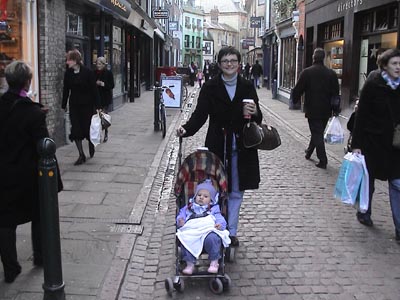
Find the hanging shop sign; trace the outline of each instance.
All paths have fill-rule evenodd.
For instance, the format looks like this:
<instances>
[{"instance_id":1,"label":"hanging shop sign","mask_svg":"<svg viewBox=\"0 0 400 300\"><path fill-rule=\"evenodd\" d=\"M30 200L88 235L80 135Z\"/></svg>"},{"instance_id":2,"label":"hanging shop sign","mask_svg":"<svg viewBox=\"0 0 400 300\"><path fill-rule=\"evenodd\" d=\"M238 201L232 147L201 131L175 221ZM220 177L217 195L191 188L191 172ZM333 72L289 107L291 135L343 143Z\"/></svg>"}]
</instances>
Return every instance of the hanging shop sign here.
<instances>
[{"instance_id":1,"label":"hanging shop sign","mask_svg":"<svg viewBox=\"0 0 400 300\"><path fill-rule=\"evenodd\" d=\"M100 0L100 5L124 17L124 18L128 18L131 12L132 11L131 6L128 1L124 0Z\"/></svg>"},{"instance_id":2,"label":"hanging shop sign","mask_svg":"<svg viewBox=\"0 0 400 300\"><path fill-rule=\"evenodd\" d=\"M170 14L168 9L153 9L152 14L153 14L153 18L156 19L169 19L169 16Z\"/></svg>"},{"instance_id":3,"label":"hanging shop sign","mask_svg":"<svg viewBox=\"0 0 400 300\"><path fill-rule=\"evenodd\" d=\"M174 21L170 21L172 22L169 22L169 30L172 31L177 31L178 29L178 22Z\"/></svg>"},{"instance_id":4,"label":"hanging shop sign","mask_svg":"<svg viewBox=\"0 0 400 300\"><path fill-rule=\"evenodd\" d=\"M261 28L262 17L250 17L250 28Z\"/></svg>"}]
</instances>

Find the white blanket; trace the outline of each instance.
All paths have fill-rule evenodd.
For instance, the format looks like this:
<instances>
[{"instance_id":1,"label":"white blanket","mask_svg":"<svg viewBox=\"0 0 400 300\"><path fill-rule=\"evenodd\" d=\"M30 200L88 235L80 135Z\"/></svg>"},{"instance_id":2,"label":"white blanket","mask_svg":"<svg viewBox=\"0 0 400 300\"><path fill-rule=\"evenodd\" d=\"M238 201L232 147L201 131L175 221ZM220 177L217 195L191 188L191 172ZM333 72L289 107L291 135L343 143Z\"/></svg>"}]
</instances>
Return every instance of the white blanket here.
<instances>
[{"instance_id":1,"label":"white blanket","mask_svg":"<svg viewBox=\"0 0 400 300\"><path fill-rule=\"evenodd\" d=\"M211 215L207 215L209 216L188 220L182 227L178 229L176 234L178 238L182 244L194 257L199 258L203 248L204 241L206 237L210 232L214 232L220 236L222 240L224 247L228 247L231 242L229 235L229 230L224 230L222 231L215 228L215 218Z\"/></svg>"}]
</instances>

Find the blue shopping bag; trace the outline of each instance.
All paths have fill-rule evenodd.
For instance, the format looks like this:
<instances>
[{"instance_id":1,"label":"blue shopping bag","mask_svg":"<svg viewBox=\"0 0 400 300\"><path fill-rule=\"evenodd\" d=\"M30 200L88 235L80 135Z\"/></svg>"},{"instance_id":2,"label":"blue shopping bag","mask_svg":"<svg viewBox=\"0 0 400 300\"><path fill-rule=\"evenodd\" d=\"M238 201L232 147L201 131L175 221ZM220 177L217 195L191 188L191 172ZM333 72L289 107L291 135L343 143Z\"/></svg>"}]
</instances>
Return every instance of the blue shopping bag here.
<instances>
[{"instance_id":1,"label":"blue shopping bag","mask_svg":"<svg viewBox=\"0 0 400 300\"><path fill-rule=\"evenodd\" d=\"M335 198L339 198L342 202L346 204L355 205L358 197L361 185L364 175L364 170L363 161L365 165L364 155L353 153L347 153L344 157L337 179L334 190L334 194Z\"/></svg>"}]
</instances>

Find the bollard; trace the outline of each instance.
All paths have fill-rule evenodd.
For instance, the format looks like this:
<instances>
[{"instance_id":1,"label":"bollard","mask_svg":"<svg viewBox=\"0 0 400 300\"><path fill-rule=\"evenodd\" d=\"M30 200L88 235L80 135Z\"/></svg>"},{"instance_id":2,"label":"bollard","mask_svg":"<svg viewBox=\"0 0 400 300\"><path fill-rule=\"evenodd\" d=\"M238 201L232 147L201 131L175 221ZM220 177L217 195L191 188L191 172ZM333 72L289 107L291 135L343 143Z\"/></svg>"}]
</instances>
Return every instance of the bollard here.
<instances>
[{"instance_id":1,"label":"bollard","mask_svg":"<svg viewBox=\"0 0 400 300\"><path fill-rule=\"evenodd\" d=\"M273 80L272 89L272 99L277 99L277 80L275 79Z\"/></svg>"},{"instance_id":2,"label":"bollard","mask_svg":"<svg viewBox=\"0 0 400 300\"><path fill-rule=\"evenodd\" d=\"M62 274L61 254L58 205L58 176L55 156L56 146L53 140L49 138L45 138L38 141L37 148L40 157L38 166L39 178L39 190L42 243L42 248L44 275L44 281L43 285L44 293L44 300L65 300L64 285Z\"/></svg>"},{"instance_id":3,"label":"bollard","mask_svg":"<svg viewBox=\"0 0 400 300\"><path fill-rule=\"evenodd\" d=\"M159 121L159 111L160 91L158 82L155 83L154 94L154 131L158 131L160 130Z\"/></svg>"}]
</instances>

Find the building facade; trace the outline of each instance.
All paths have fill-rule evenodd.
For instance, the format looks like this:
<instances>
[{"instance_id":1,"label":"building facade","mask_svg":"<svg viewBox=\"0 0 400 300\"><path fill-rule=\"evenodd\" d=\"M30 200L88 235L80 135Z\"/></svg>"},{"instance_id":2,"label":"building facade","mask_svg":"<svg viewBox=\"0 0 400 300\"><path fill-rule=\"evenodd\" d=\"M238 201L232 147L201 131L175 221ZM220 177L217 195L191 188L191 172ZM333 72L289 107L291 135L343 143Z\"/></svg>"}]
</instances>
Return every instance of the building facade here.
<instances>
[{"instance_id":1,"label":"building facade","mask_svg":"<svg viewBox=\"0 0 400 300\"><path fill-rule=\"evenodd\" d=\"M379 53L389 48L397 48L399 44L399 2L391 0L370 1L372 0L337 1L325 0L314 1L308 0L305 5L306 17L306 52L305 57L306 65L310 65L312 52L315 47L323 47L327 53L326 64L336 72L339 78L343 107L350 106L359 93L369 73L377 68L376 61Z\"/></svg>"}]
</instances>

